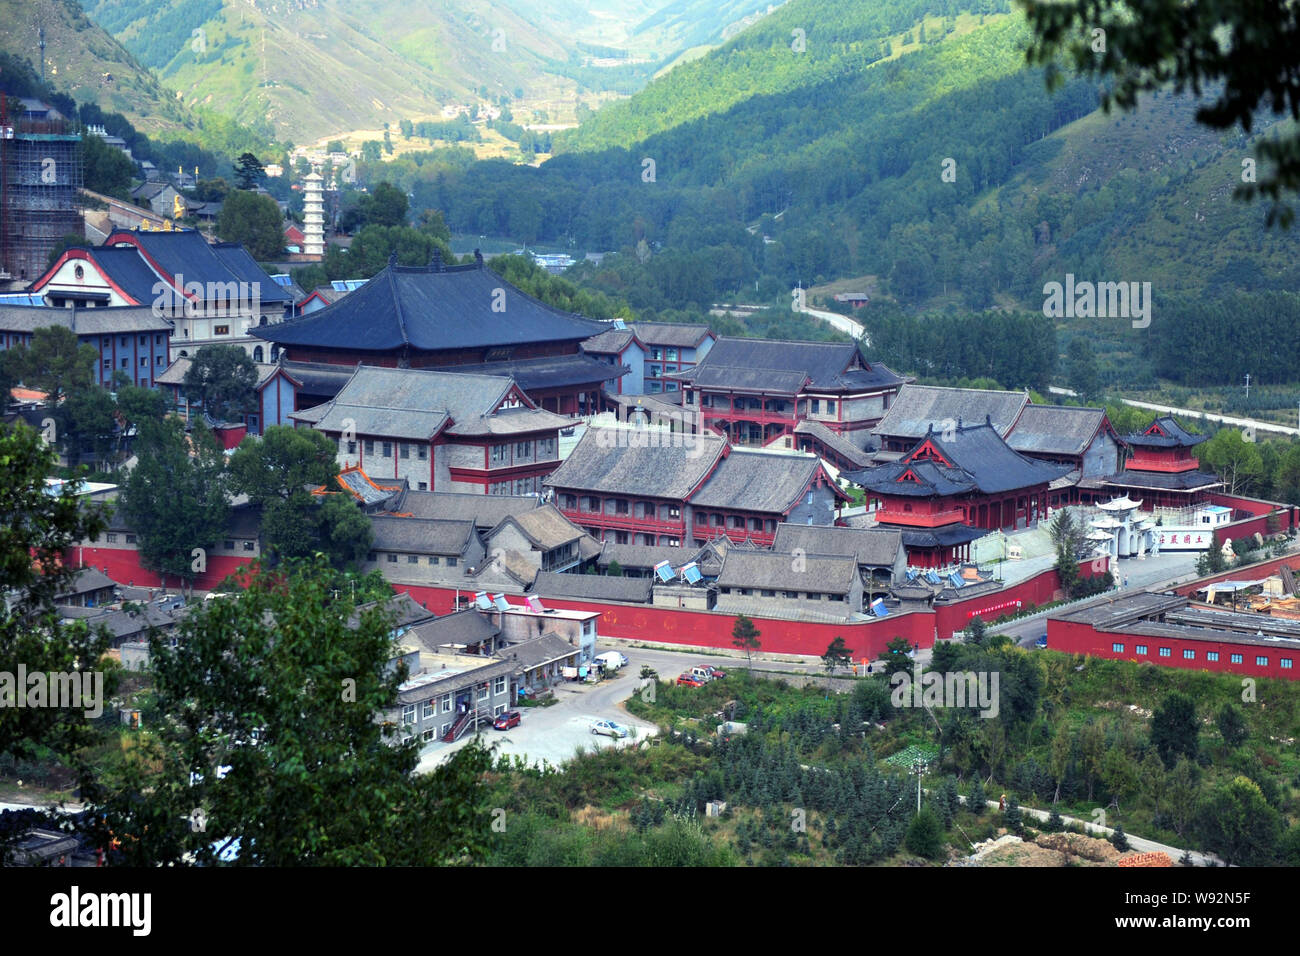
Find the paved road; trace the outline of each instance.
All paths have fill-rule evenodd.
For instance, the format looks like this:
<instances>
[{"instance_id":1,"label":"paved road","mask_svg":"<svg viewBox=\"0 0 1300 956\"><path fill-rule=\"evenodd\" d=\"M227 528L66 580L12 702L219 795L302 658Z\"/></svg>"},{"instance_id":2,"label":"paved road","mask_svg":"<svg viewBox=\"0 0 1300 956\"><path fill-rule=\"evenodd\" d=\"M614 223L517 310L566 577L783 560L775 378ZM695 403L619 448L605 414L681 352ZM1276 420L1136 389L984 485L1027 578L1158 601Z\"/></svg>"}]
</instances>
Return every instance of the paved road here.
<instances>
[{"instance_id":1,"label":"paved road","mask_svg":"<svg viewBox=\"0 0 1300 956\"><path fill-rule=\"evenodd\" d=\"M1300 435L1300 428L1294 428L1260 420L1240 417L1229 416L1128 399L1120 398L1123 404L1138 408L1192 418L1203 417L1209 421L1221 422L1228 425L1295 436ZM1050 386L1047 392L1070 397L1077 397L1077 393L1070 389Z\"/></svg>"},{"instance_id":2,"label":"paved road","mask_svg":"<svg viewBox=\"0 0 1300 956\"><path fill-rule=\"evenodd\" d=\"M834 312L806 307L799 311L826 322L839 330L862 340L863 345L870 346L870 341L864 326L860 323L846 316Z\"/></svg>"}]
</instances>

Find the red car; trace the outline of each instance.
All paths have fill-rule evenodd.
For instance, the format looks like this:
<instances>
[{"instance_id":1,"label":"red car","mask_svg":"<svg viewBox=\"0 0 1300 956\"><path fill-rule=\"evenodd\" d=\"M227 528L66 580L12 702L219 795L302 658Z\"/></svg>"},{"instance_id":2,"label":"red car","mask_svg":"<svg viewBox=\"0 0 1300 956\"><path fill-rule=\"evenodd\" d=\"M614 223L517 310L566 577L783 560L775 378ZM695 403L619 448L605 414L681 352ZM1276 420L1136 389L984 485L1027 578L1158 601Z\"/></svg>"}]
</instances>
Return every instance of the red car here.
<instances>
[{"instance_id":1,"label":"red car","mask_svg":"<svg viewBox=\"0 0 1300 956\"><path fill-rule=\"evenodd\" d=\"M704 664L706 665L698 665L711 674L712 679L722 679L727 676L725 672L711 665Z\"/></svg>"},{"instance_id":2,"label":"red car","mask_svg":"<svg viewBox=\"0 0 1300 956\"><path fill-rule=\"evenodd\" d=\"M687 672L678 676L676 683L681 686L700 687L704 686L703 682Z\"/></svg>"},{"instance_id":3,"label":"red car","mask_svg":"<svg viewBox=\"0 0 1300 956\"><path fill-rule=\"evenodd\" d=\"M508 711L501 714L494 720L493 727L498 730L507 730L520 724L521 720L521 713L518 711Z\"/></svg>"}]
</instances>

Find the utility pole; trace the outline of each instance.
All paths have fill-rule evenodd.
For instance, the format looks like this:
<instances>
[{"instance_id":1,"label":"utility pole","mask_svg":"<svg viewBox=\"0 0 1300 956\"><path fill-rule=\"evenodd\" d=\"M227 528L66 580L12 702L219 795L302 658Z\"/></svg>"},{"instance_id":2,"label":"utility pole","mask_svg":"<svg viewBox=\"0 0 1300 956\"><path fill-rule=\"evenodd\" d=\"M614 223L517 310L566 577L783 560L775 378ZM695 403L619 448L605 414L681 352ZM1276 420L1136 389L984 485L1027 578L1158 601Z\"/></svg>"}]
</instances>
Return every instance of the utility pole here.
<instances>
[{"instance_id":1,"label":"utility pole","mask_svg":"<svg viewBox=\"0 0 1300 956\"><path fill-rule=\"evenodd\" d=\"M1250 383L1250 375L1248 372L1245 376L1245 396L1248 400L1249 397Z\"/></svg>"},{"instance_id":2,"label":"utility pole","mask_svg":"<svg viewBox=\"0 0 1300 956\"><path fill-rule=\"evenodd\" d=\"M912 765L912 772L917 775L917 813L921 812L921 780L926 770L927 764L924 760L918 758Z\"/></svg>"},{"instance_id":3,"label":"utility pole","mask_svg":"<svg viewBox=\"0 0 1300 956\"><path fill-rule=\"evenodd\" d=\"M38 26L38 44L40 52L40 75L42 86L45 84L45 56L46 44L43 24Z\"/></svg>"}]
</instances>

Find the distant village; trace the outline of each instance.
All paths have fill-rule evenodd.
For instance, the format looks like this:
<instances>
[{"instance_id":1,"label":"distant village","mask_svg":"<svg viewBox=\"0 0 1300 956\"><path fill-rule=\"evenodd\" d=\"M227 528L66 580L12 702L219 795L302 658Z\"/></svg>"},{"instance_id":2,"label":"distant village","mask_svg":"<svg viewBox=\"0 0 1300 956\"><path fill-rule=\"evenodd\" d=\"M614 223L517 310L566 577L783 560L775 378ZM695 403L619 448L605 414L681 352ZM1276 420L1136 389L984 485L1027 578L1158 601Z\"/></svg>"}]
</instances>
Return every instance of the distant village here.
<instances>
[{"instance_id":1,"label":"distant village","mask_svg":"<svg viewBox=\"0 0 1300 956\"><path fill-rule=\"evenodd\" d=\"M738 614L756 621L765 651L816 656L837 636L866 664L897 637L923 650L968 628L1063 598L1049 520L1066 508L1084 524L1086 544L1074 555L1083 578L1111 575L1112 591L1060 609L1043 622L1044 643L1054 649L1170 666L1292 678L1300 639L1300 604L1286 559L1153 592L1126 585L1129 576L1175 554L1186 577L1199 553L1295 534L1300 508L1229 494L1195 456L1202 437L1159 415L1136 434L1118 434L1101 408L1039 404L1026 392L929 386L865 357L857 344L721 337L705 325L601 322L549 306L499 278L484 262L389 265L374 277L303 290L285 273L269 273L239 244L216 242L173 221L184 184L159 176L98 216L93 241L45 259L70 226L32 198L24 215L47 226L42 247L33 228L4 263L12 288L0 296L0 349L22 346L41 328L63 327L95 352L97 382L108 389L119 371L139 387L159 390L187 423L206 419L228 451L278 425L317 430L337 446L337 482L314 493L346 496L369 519L374 542L360 570L378 572L400 595L392 604L410 673L396 718L422 741L454 741L478 720L501 715L518 699L597 667L597 638L726 648ZM81 572L61 602L66 616L109 626L123 664L146 664L148 632L175 628L191 609L168 582L142 564L132 528L116 515L104 535L79 542L67 558ZM201 348L219 344L242 348L257 368L254 406L235 421L214 419L185 393L185 373ZM225 536L194 585L203 594L264 552L259 512L237 503ZM320 175L312 174L305 228L288 238L307 260L321 251ZM4 418L41 427L47 396L19 388L5 402ZM85 501L112 501L114 485L80 484ZM56 122L29 103L29 128ZM31 158L14 149L15 172Z\"/></svg>"}]
</instances>

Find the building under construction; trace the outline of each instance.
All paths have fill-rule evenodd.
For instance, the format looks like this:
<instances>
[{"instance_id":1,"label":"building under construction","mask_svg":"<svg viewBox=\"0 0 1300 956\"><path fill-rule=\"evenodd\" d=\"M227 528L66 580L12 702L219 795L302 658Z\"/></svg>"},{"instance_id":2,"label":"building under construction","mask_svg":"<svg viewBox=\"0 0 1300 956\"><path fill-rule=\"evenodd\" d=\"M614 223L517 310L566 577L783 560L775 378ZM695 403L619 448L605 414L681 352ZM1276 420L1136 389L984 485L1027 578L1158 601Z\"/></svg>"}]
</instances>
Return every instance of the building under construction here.
<instances>
[{"instance_id":1,"label":"building under construction","mask_svg":"<svg viewBox=\"0 0 1300 956\"><path fill-rule=\"evenodd\" d=\"M80 191L84 180L80 138L66 117L41 101L27 98L9 98L0 93L0 287L22 287L46 271L48 255L66 234L83 234Z\"/></svg>"}]
</instances>

